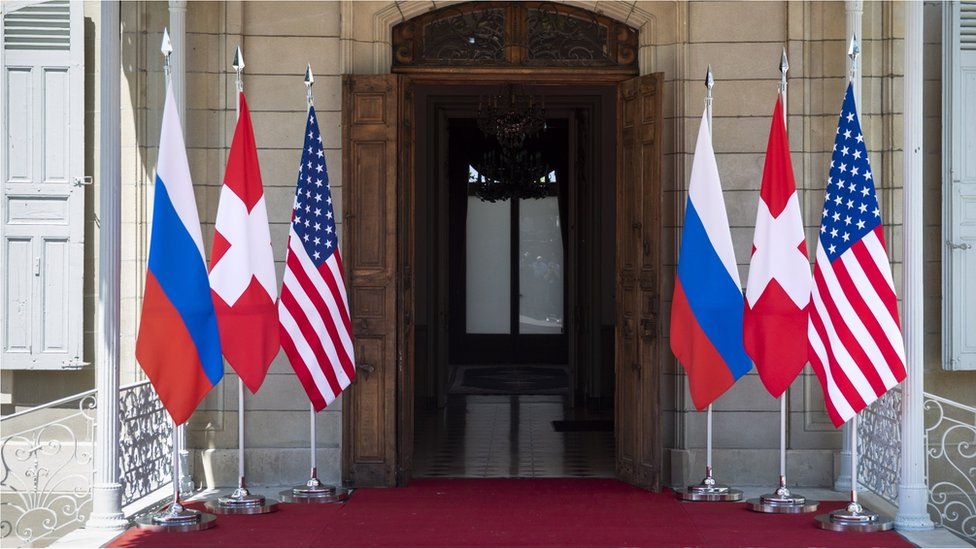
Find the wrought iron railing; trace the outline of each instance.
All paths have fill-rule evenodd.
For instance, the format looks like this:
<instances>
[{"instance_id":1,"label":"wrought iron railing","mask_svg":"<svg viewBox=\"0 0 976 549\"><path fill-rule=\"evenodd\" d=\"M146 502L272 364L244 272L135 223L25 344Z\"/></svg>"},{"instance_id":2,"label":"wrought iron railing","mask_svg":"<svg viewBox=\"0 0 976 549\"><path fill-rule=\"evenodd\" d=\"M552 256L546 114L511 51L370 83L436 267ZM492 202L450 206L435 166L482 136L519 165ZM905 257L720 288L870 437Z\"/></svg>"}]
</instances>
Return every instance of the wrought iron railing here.
<instances>
[{"instance_id":1,"label":"wrought iron railing","mask_svg":"<svg viewBox=\"0 0 976 549\"><path fill-rule=\"evenodd\" d=\"M858 435L858 480L860 485L892 504L897 506L897 486L899 481L900 461L900 421L902 394L900 387L889 391L862 411L859 415L857 427Z\"/></svg>"},{"instance_id":2,"label":"wrought iron railing","mask_svg":"<svg viewBox=\"0 0 976 549\"><path fill-rule=\"evenodd\" d=\"M926 449L926 473L929 489L928 507L931 517L936 523L976 544L976 409L926 392L924 398Z\"/></svg>"},{"instance_id":3,"label":"wrought iron railing","mask_svg":"<svg viewBox=\"0 0 976 549\"><path fill-rule=\"evenodd\" d=\"M120 466L123 508L131 505L155 494L172 482L172 423L156 392L148 381L140 382L120 388Z\"/></svg>"},{"instance_id":4,"label":"wrought iron railing","mask_svg":"<svg viewBox=\"0 0 976 549\"><path fill-rule=\"evenodd\" d=\"M45 544L84 524L90 510L93 467L92 457L96 401L96 392L92 390L55 401L4 417L0 422L3 434L0 449L3 471L0 480L0 538L5 546Z\"/></svg>"},{"instance_id":5,"label":"wrought iron railing","mask_svg":"<svg viewBox=\"0 0 976 549\"><path fill-rule=\"evenodd\" d=\"M46 545L84 524L91 510L93 467L93 447L97 430L95 419L98 392L91 390L0 418L2 430L0 492L0 542L4 546L31 546ZM123 508L138 510L154 503L171 483L171 422L148 380L120 387L120 466Z\"/></svg>"}]
</instances>

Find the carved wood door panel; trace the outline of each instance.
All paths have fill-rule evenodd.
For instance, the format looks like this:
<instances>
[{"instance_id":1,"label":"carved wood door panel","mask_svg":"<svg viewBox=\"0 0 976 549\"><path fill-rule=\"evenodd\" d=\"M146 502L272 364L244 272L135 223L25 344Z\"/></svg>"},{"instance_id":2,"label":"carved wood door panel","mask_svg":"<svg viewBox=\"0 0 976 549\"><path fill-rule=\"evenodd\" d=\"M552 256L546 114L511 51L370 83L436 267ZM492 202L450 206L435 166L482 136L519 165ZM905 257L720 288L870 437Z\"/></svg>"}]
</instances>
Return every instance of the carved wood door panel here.
<instances>
[{"instance_id":1,"label":"carved wood door panel","mask_svg":"<svg viewBox=\"0 0 976 549\"><path fill-rule=\"evenodd\" d=\"M658 73L624 81L618 86L617 171L617 233L615 366L616 384L615 403L617 474L620 479L639 486L657 490L660 486L661 465L660 390L660 338L659 334L661 206L662 75Z\"/></svg>"},{"instance_id":2,"label":"carved wood door panel","mask_svg":"<svg viewBox=\"0 0 976 549\"><path fill-rule=\"evenodd\" d=\"M397 449L397 350L398 346L397 289L399 283L397 229L399 151L398 146L399 92L397 75L347 76L343 80L343 232L351 318L355 341L357 378L343 397L343 479L357 486L388 486L396 483Z\"/></svg>"}]
</instances>

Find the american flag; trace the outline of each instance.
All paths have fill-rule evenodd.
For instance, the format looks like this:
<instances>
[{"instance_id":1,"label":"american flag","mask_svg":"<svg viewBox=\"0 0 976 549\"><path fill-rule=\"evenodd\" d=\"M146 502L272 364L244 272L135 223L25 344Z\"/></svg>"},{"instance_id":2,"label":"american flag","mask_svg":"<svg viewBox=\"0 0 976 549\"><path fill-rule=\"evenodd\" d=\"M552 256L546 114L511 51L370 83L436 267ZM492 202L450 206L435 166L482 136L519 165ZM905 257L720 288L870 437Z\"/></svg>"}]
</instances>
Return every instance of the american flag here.
<instances>
[{"instance_id":1,"label":"american flag","mask_svg":"<svg viewBox=\"0 0 976 549\"><path fill-rule=\"evenodd\" d=\"M906 377L904 346L898 318L897 301L883 234L882 220L874 184L874 180L850 84L847 89L837 129L827 184L814 271L813 303L808 330L811 363L823 388L828 412L835 426L840 426Z\"/></svg>"},{"instance_id":2,"label":"american flag","mask_svg":"<svg viewBox=\"0 0 976 549\"><path fill-rule=\"evenodd\" d=\"M351 382L355 375L353 341L337 231L322 139L314 109L309 108L291 224L281 296L278 306L282 347L316 410L321 410L333 401Z\"/></svg>"}]
</instances>

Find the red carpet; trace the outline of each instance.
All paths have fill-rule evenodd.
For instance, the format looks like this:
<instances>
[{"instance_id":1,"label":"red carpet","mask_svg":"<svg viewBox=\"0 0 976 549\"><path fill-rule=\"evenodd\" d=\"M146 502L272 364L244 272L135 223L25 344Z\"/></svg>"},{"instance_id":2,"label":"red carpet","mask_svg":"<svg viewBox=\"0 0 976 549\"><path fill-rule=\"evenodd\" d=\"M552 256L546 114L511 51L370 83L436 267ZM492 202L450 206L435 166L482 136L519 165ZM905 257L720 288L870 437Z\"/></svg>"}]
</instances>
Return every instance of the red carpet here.
<instances>
[{"instance_id":1,"label":"red carpet","mask_svg":"<svg viewBox=\"0 0 976 549\"><path fill-rule=\"evenodd\" d=\"M344 505L282 505L278 512L259 516L220 516L216 528L202 532L179 534L152 533L131 529L112 542L113 547L579 547L913 547L895 532L871 534L842 534L815 529L813 515L767 515L749 512L742 503L681 503L669 492L653 494L610 479L469 479L447 480L423 479L401 489L358 489ZM826 502L818 513L839 507L842 502Z\"/></svg>"}]
</instances>

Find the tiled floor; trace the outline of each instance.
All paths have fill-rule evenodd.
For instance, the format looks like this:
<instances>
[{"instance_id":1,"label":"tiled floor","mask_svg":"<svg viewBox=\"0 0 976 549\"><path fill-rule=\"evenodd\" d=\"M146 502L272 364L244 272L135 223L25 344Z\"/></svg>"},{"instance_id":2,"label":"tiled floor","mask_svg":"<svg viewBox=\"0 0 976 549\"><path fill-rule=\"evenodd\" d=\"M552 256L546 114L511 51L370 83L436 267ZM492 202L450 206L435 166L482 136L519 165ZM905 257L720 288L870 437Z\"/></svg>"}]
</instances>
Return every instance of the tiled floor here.
<instances>
[{"instance_id":1,"label":"tiled floor","mask_svg":"<svg viewBox=\"0 0 976 549\"><path fill-rule=\"evenodd\" d=\"M574 419L603 420L612 418L612 412L597 414L565 407L565 397L560 395L467 395L451 394L444 409L418 413L416 420L415 459L415 476L424 477L613 477L615 454L613 431L590 431L556 432L552 421Z\"/></svg>"}]
</instances>

